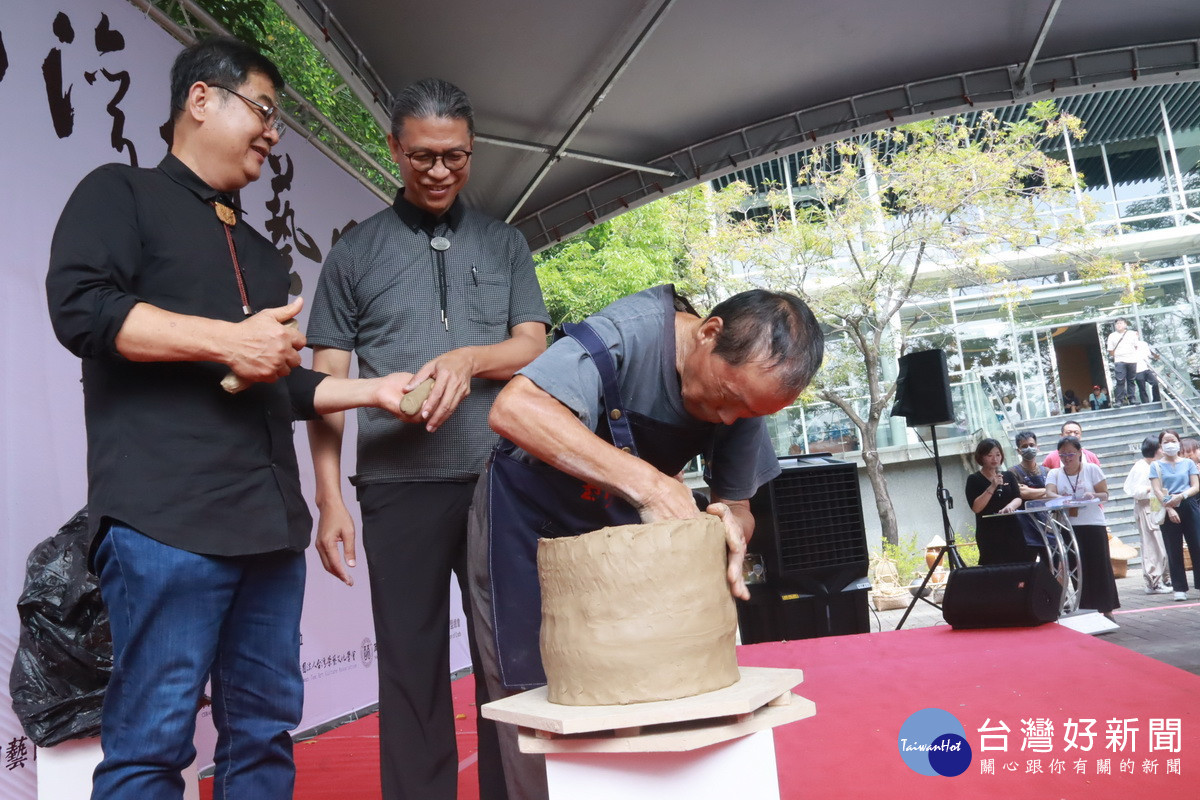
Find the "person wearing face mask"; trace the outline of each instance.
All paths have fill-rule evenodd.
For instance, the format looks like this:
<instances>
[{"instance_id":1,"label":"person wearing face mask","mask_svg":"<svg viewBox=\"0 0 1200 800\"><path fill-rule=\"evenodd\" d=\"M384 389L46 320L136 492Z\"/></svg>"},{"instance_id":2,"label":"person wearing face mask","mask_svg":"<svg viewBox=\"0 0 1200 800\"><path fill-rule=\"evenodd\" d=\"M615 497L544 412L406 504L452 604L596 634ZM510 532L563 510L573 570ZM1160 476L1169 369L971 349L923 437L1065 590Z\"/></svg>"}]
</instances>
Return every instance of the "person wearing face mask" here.
<instances>
[{"instance_id":1,"label":"person wearing face mask","mask_svg":"<svg viewBox=\"0 0 1200 800\"><path fill-rule=\"evenodd\" d=\"M1124 484L1124 492L1134 499L1134 520L1141 538L1141 548L1142 568L1146 594L1165 594L1171 592L1167 568L1167 558L1156 509L1151 507L1155 498L1150 481L1150 467L1159 456L1158 437L1145 437L1141 445L1142 458L1133 464Z\"/></svg>"},{"instance_id":2,"label":"person wearing face mask","mask_svg":"<svg viewBox=\"0 0 1200 800\"><path fill-rule=\"evenodd\" d=\"M1166 518L1160 524L1176 601L1186 601L1189 588L1183 560L1183 544L1185 540L1193 556L1193 577L1200 587L1200 514L1197 507L1196 495L1200 492L1200 472L1195 462L1180 456L1181 448L1179 436L1174 430L1165 430L1158 436L1163 458L1150 466L1150 481L1153 493L1167 509Z\"/></svg>"},{"instance_id":3,"label":"person wearing face mask","mask_svg":"<svg viewBox=\"0 0 1200 800\"><path fill-rule=\"evenodd\" d=\"M1080 595L1080 607L1099 611L1111 619L1111 612L1120 605L1114 576L1112 571L1106 522L1102 507L1098 504L1069 509L1070 524L1078 547L1082 583ZM1061 467L1050 470L1046 480L1048 497L1065 497L1080 500L1098 499L1106 502L1109 498L1106 477L1098 465L1085 462L1081 445L1076 437L1064 436L1058 443L1057 448Z\"/></svg>"},{"instance_id":4,"label":"person wearing face mask","mask_svg":"<svg viewBox=\"0 0 1200 800\"><path fill-rule=\"evenodd\" d=\"M1000 441L986 437L977 445L974 456L981 469L967 477L965 495L976 517L976 539L979 551L979 565L987 565L1031 561L1034 554L1026 546L1025 537L1017 517L1010 514L1022 505L1020 490L1016 479L1011 471L1003 471L1004 454Z\"/></svg>"},{"instance_id":5,"label":"person wearing face mask","mask_svg":"<svg viewBox=\"0 0 1200 800\"><path fill-rule=\"evenodd\" d=\"M1048 473L1047 468L1037 463L1039 452L1036 434L1032 431L1026 430L1018 433L1014 439L1021 461L1011 469L1017 482L1023 503L1033 500L1042 500L1046 495L1045 480ZM1041 553L1045 545L1041 532L1047 513L1033 515L1022 514L1018 518L1027 546L1033 548L1033 556Z\"/></svg>"}]
</instances>

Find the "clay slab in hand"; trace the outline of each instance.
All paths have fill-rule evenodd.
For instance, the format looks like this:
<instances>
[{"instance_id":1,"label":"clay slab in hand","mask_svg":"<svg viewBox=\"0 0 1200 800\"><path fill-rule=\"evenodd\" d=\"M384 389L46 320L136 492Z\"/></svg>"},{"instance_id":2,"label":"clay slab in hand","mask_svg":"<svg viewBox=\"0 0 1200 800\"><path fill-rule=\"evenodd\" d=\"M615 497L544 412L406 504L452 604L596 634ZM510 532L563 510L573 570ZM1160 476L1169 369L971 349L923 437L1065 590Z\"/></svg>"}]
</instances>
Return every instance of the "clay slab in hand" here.
<instances>
[{"instance_id":1,"label":"clay slab in hand","mask_svg":"<svg viewBox=\"0 0 1200 800\"><path fill-rule=\"evenodd\" d=\"M423 404L428 397L435 383L434 378L427 378L414 389L403 397L400 404L400 410L409 416L414 415L419 412Z\"/></svg>"}]
</instances>

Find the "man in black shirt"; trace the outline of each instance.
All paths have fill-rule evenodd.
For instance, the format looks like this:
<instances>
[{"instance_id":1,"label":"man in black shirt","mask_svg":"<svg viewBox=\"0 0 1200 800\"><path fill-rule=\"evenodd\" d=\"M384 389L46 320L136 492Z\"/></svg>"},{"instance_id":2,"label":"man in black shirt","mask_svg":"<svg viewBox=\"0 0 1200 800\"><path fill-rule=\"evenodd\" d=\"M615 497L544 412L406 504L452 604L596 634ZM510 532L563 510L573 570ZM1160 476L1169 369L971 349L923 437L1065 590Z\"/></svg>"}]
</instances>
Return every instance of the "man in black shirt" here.
<instances>
[{"instance_id":1,"label":"man in black shirt","mask_svg":"<svg viewBox=\"0 0 1200 800\"><path fill-rule=\"evenodd\" d=\"M236 40L212 39L189 48L177 58L170 77L174 137L169 155L153 170L108 164L85 176L66 205L55 233L46 283L50 314L57 337L81 359L87 429L91 557L111 619L115 663L102 718L103 759L94 776L93 797L115 800L182 796L181 770L192 761L195 709L210 676L217 736L217 797L291 798L294 775L289 731L300 722L303 688L299 665L299 623L311 519L301 493L290 427L293 419L364 405L396 410L411 375L400 374L364 381L331 378L299 367L304 336L288 325L303 301L288 302L289 271L269 241L242 221L233 194L256 178L282 131L276 94L283 81L273 63ZM221 382L232 375L243 391L230 393Z\"/></svg>"}]
</instances>

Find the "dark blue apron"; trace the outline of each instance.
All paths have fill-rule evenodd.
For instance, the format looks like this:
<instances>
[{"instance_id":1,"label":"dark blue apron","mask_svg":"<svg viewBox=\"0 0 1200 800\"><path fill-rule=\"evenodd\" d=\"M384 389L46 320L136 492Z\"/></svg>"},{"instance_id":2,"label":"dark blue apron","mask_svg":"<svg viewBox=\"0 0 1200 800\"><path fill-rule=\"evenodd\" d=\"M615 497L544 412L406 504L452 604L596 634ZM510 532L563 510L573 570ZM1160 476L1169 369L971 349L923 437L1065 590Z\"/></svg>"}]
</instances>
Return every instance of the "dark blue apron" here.
<instances>
[{"instance_id":1,"label":"dark blue apron","mask_svg":"<svg viewBox=\"0 0 1200 800\"><path fill-rule=\"evenodd\" d=\"M513 457L516 446L502 438L489 459L488 510L488 552L492 597L493 627L501 681L507 689L527 689L545 684L539 646L541 603L536 557L538 538L578 535L609 526L640 523L639 513L626 501L545 464L523 462ZM565 325L563 330L586 350L602 380L604 415L595 432L608 442L650 463L665 474L676 475L690 460L710 446L716 425L705 423L689 426L670 425L636 413L626 413L621 404L617 369L609 348L587 323Z\"/></svg>"}]
</instances>

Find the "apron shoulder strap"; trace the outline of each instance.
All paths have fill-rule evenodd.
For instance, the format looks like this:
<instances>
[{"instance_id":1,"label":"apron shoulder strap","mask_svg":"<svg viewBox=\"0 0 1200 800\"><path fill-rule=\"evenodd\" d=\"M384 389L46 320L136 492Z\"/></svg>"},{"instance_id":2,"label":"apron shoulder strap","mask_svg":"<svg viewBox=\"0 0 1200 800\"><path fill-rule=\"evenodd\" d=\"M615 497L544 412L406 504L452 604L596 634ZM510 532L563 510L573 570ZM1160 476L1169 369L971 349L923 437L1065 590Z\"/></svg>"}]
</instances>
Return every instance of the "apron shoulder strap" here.
<instances>
[{"instance_id":1,"label":"apron shoulder strap","mask_svg":"<svg viewBox=\"0 0 1200 800\"><path fill-rule=\"evenodd\" d=\"M611 352L605 343L592 327L586 322L564 324L563 329L565 334L576 340L583 348L597 368L602 383L604 411L614 445L636 456L638 455L628 418L621 404L617 368Z\"/></svg>"}]
</instances>

